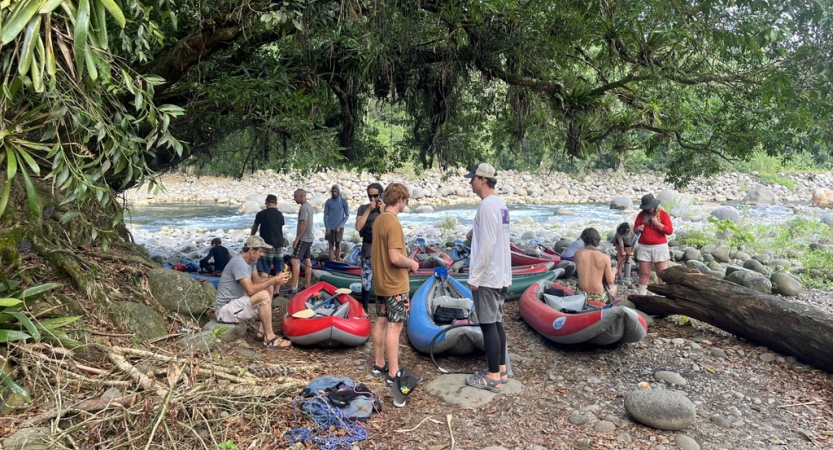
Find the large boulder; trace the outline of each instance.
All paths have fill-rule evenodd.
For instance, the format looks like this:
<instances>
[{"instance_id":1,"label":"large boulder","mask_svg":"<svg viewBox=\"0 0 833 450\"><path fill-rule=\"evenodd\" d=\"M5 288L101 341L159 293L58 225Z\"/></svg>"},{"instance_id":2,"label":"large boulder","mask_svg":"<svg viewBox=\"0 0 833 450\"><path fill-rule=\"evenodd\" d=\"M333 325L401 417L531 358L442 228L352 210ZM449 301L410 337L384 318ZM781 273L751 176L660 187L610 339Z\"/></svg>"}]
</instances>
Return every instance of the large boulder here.
<instances>
[{"instance_id":1,"label":"large boulder","mask_svg":"<svg viewBox=\"0 0 833 450\"><path fill-rule=\"evenodd\" d=\"M774 204L777 198L775 193L771 188L764 186L756 186L746 192L746 193L742 200L745 203L752 203L762 205L769 205Z\"/></svg>"},{"instance_id":2,"label":"large boulder","mask_svg":"<svg viewBox=\"0 0 833 450\"><path fill-rule=\"evenodd\" d=\"M211 320L202 327L202 330L208 332L212 332L214 336L218 337L221 342L231 342L245 336L247 331L247 325L244 323L233 324L216 322L216 320ZM216 328L218 331L214 331Z\"/></svg>"},{"instance_id":3,"label":"large boulder","mask_svg":"<svg viewBox=\"0 0 833 450\"><path fill-rule=\"evenodd\" d=\"M168 331L161 317L152 309L144 304L127 301L118 301L111 304L110 312L109 316L116 326L124 330L136 334L140 339L148 340L167 335Z\"/></svg>"},{"instance_id":4,"label":"large boulder","mask_svg":"<svg viewBox=\"0 0 833 450\"><path fill-rule=\"evenodd\" d=\"M196 353L210 353L219 344L219 340L213 331L202 331L197 333L191 334L184 337L177 342L177 347L184 351Z\"/></svg>"},{"instance_id":5,"label":"large boulder","mask_svg":"<svg viewBox=\"0 0 833 450\"><path fill-rule=\"evenodd\" d=\"M416 214L430 214L434 212L434 210L432 206L428 205L424 205L417 207L413 212Z\"/></svg>"},{"instance_id":6,"label":"large boulder","mask_svg":"<svg viewBox=\"0 0 833 450\"><path fill-rule=\"evenodd\" d=\"M811 205L815 207L826 208L833 208L833 190L824 188L818 188L814 190L811 199Z\"/></svg>"},{"instance_id":7,"label":"large boulder","mask_svg":"<svg viewBox=\"0 0 833 450\"><path fill-rule=\"evenodd\" d=\"M625 209L633 209L633 202L630 197L622 196L616 196L611 200L610 205L610 209L624 210Z\"/></svg>"},{"instance_id":8,"label":"large boulder","mask_svg":"<svg viewBox=\"0 0 833 450\"><path fill-rule=\"evenodd\" d=\"M821 221L826 224L829 225L833 224L833 213L828 213L821 216Z\"/></svg>"},{"instance_id":9,"label":"large boulder","mask_svg":"<svg viewBox=\"0 0 833 450\"><path fill-rule=\"evenodd\" d=\"M207 290L202 284L185 273L167 269L154 269L148 272L148 282L151 293L159 302L162 306L171 311L194 316L199 316L214 304L216 295L211 297L212 290Z\"/></svg>"},{"instance_id":10,"label":"large boulder","mask_svg":"<svg viewBox=\"0 0 833 450\"><path fill-rule=\"evenodd\" d=\"M248 200L241 205L238 210L238 213L242 215L255 214L261 210L262 201L258 201Z\"/></svg>"},{"instance_id":11,"label":"large boulder","mask_svg":"<svg viewBox=\"0 0 833 450\"><path fill-rule=\"evenodd\" d=\"M316 194L308 199L308 203L315 209L323 209L326 200L331 197L329 195L326 197L320 194Z\"/></svg>"},{"instance_id":12,"label":"large boulder","mask_svg":"<svg viewBox=\"0 0 833 450\"><path fill-rule=\"evenodd\" d=\"M710 215L720 220L729 220L735 223L739 223L741 220L740 214L737 209L731 206L723 206L712 211Z\"/></svg>"},{"instance_id":13,"label":"large boulder","mask_svg":"<svg viewBox=\"0 0 833 450\"><path fill-rule=\"evenodd\" d=\"M14 433L4 439L3 448L9 450L47 450L52 447L53 443L49 427L35 427L33 428L23 428L18 430Z\"/></svg>"},{"instance_id":14,"label":"large boulder","mask_svg":"<svg viewBox=\"0 0 833 450\"><path fill-rule=\"evenodd\" d=\"M681 391L651 389L634 391L625 396L625 408L628 414L636 421L653 428L664 430L681 430L693 424L696 418L696 407Z\"/></svg>"},{"instance_id":15,"label":"large boulder","mask_svg":"<svg viewBox=\"0 0 833 450\"><path fill-rule=\"evenodd\" d=\"M417 200L421 199L425 197L425 194L422 189L418 186L410 186L409 188L410 198Z\"/></svg>"}]
</instances>

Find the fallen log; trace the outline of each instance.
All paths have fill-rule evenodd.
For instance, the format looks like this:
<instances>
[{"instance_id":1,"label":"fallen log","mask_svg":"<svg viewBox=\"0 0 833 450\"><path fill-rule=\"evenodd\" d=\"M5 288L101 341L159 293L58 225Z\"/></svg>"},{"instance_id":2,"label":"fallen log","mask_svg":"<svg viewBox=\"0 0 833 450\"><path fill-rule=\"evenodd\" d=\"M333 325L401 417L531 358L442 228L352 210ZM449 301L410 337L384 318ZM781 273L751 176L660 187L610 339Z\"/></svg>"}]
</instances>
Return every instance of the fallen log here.
<instances>
[{"instance_id":1,"label":"fallen log","mask_svg":"<svg viewBox=\"0 0 833 450\"><path fill-rule=\"evenodd\" d=\"M833 315L811 306L790 301L777 296L765 294L725 280L719 280L683 266L676 266L662 271L659 276L668 284L648 286L650 291L661 296L629 296L637 308L650 315L682 314L713 325L737 336L764 346L785 355L792 355L803 362L833 374L833 320Z\"/></svg>"}]
</instances>

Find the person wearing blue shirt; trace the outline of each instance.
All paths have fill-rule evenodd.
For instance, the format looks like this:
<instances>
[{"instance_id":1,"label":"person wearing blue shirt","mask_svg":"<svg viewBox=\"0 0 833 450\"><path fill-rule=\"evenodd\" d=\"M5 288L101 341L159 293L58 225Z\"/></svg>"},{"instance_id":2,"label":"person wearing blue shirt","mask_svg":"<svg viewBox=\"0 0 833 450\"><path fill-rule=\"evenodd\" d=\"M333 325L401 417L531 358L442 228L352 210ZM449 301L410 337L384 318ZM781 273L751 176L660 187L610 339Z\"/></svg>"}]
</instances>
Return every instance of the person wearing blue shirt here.
<instances>
[{"instance_id":1,"label":"person wearing blue shirt","mask_svg":"<svg viewBox=\"0 0 833 450\"><path fill-rule=\"evenodd\" d=\"M340 246L343 239L344 226L349 216L349 207L347 201L341 195L340 189L338 185L334 184L331 190L331 198L326 201L324 207L323 219L325 228L325 236L328 242L329 254L330 261L340 261Z\"/></svg>"}]
</instances>

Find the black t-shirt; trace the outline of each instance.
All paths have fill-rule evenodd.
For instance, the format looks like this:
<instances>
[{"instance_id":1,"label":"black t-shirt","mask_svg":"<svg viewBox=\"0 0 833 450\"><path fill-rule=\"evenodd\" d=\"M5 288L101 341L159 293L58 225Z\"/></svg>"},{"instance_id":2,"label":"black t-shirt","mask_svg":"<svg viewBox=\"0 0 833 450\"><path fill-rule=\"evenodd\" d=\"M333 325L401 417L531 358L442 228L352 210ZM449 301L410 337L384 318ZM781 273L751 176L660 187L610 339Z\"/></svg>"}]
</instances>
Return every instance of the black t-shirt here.
<instances>
[{"instance_id":1,"label":"black t-shirt","mask_svg":"<svg viewBox=\"0 0 833 450\"><path fill-rule=\"evenodd\" d=\"M376 208L370 212L364 226L359 233L363 240L361 252L362 257L370 257L370 253L372 241L372 225L381 213L380 208ZM357 217L363 215L369 205L361 205L357 212Z\"/></svg>"},{"instance_id":2,"label":"black t-shirt","mask_svg":"<svg viewBox=\"0 0 833 450\"><path fill-rule=\"evenodd\" d=\"M278 248L283 248L284 240L282 230L285 223L283 215L277 208L267 208L257 213L255 220L255 225L259 225L259 233L266 243Z\"/></svg>"}]
</instances>

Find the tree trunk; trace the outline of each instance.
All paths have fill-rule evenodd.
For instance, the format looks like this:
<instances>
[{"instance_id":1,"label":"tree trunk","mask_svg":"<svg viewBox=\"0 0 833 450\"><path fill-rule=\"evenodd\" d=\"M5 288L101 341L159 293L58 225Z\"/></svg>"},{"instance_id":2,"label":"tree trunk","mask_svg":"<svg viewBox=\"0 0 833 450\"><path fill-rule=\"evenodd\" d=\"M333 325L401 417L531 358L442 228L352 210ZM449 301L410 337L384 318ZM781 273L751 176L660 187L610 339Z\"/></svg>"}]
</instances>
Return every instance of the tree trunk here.
<instances>
[{"instance_id":1,"label":"tree trunk","mask_svg":"<svg viewBox=\"0 0 833 450\"><path fill-rule=\"evenodd\" d=\"M745 339L765 346L786 355L791 355L806 363L833 374L833 316L814 307L789 301L777 296L769 295L723 280L718 280L682 266L676 266L662 272L660 276L668 285L650 285L649 290L662 296L629 296L638 309L648 314L682 314L711 324Z\"/></svg>"}]
</instances>

